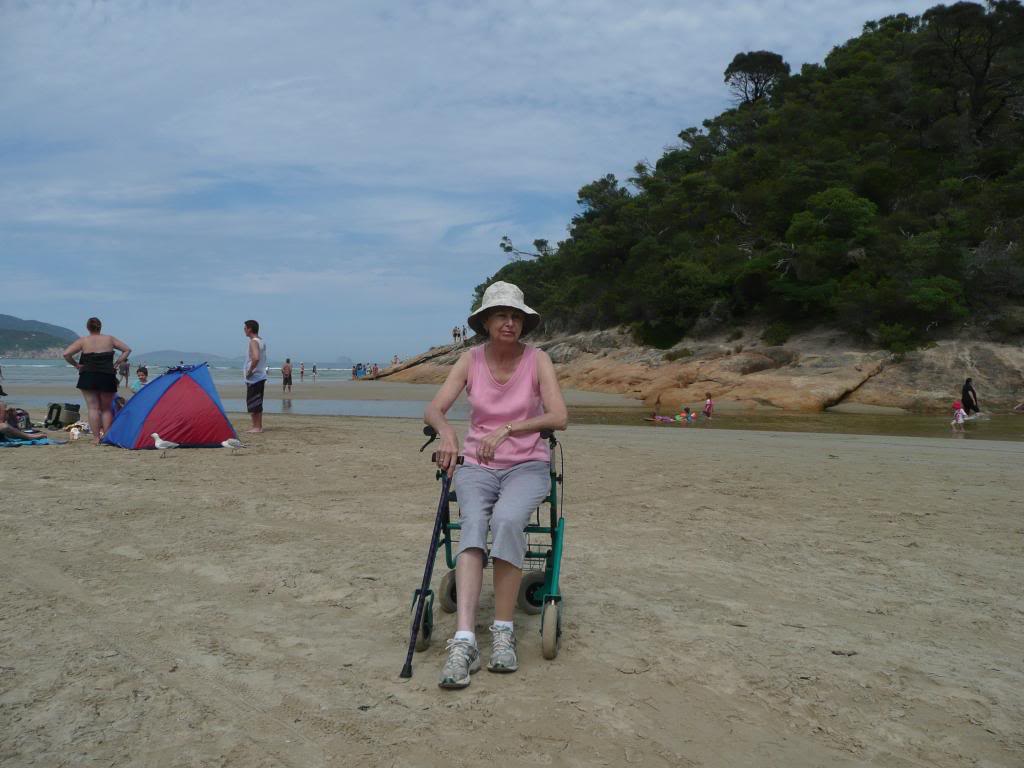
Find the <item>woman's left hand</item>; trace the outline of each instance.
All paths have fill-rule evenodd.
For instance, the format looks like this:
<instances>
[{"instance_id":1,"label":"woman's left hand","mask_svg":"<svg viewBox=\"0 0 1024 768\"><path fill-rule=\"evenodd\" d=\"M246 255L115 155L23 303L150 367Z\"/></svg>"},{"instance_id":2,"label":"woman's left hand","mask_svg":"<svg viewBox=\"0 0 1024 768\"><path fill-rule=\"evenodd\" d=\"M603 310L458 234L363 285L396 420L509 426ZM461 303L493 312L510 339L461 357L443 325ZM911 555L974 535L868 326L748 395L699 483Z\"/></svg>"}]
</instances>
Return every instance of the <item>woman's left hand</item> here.
<instances>
[{"instance_id":1,"label":"woman's left hand","mask_svg":"<svg viewBox=\"0 0 1024 768\"><path fill-rule=\"evenodd\" d=\"M482 464L487 464L494 458L497 447L509 436L508 430L504 427L500 427L483 438L480 442L477 454L478 461Z\"/></svg>"}]
</instances>

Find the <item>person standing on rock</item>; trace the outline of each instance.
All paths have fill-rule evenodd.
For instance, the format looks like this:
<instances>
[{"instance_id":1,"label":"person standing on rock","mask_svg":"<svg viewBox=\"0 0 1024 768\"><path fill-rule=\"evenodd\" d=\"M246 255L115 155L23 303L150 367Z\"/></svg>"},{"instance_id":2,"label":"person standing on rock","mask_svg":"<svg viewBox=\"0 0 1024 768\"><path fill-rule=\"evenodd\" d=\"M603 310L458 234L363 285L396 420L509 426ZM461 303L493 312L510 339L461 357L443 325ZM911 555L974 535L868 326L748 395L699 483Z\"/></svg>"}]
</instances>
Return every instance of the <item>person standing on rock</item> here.
<instances>
[{"instance_id":1,"label":"person standing on rock","mask_svg":"<svg viewBox=\"0 0 1024 768\"><path fill-rule=\"evenodd\" d=\"M973 413L980 413L980 409L977 398L977 395L972 382L972 378L968 377L965 382L962 388L961 399L963 409L969 417Z\"/></svg>"}]
</instances>

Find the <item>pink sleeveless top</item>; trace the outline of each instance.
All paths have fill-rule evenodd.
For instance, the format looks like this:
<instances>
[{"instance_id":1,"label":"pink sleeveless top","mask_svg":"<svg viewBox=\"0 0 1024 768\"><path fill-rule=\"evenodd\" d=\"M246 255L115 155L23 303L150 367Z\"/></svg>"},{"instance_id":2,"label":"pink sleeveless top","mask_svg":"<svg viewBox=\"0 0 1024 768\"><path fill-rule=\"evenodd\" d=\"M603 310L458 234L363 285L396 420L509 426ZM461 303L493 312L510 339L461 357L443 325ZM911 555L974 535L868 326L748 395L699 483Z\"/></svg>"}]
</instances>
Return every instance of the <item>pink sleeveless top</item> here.
<instances>
[{"instance_id":1,"label":"pink sleeveless top","mask_svg":"<svg viewBox=\"0 0 1024 768\"><path fill-rule=\"evenodd\" d=\"M481 440L492 431L509 423L543 415L536 361L537 349L527 345L515 372L505 384L499 384L492 375L485 358L483 344L471 349L471 359L466 388L471 410L469 431L464 444L465 463L478 464L476 454ZM498 446L494 459L484 466L497 469L506 469L523 462L535 460L550 461L550 449L538 432L510 436Z\"/></svg>"}]
</instances>

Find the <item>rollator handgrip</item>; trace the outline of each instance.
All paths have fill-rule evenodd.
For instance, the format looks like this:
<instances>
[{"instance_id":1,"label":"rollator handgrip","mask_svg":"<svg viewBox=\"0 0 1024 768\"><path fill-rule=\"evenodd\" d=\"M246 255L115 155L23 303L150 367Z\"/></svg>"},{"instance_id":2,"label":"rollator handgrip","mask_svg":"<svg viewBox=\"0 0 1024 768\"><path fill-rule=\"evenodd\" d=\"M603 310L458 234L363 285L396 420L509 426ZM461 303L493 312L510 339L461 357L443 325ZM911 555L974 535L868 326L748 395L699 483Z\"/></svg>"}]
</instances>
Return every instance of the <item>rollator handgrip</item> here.
<instances>
[{"instance_id":1,"label":"rollator handgrip","mask_svg":"<svg viewBox=\"0 0 1024 768\"><path fill-rule=\"evenodd\" d=\"M457 464L460 465L464 464L464 456L458 455L456 461ZM437 459L437 452L431 454L431 461L436 463Z\"/></svg>"}]
</instances>

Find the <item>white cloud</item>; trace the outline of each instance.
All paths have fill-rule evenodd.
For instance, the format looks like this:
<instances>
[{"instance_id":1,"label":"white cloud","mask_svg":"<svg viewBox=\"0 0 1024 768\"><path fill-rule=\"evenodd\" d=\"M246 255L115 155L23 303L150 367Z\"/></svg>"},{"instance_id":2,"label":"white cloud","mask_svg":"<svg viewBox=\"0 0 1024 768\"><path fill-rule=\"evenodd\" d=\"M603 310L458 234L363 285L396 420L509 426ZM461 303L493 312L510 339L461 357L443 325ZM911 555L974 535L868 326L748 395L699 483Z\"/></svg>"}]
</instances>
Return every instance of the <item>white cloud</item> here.
<instances>
[{"instance_id":1,"label":"white cloud","mask_svg":"<svg viewBox=\"0 0 1024 768\"><path fill-rule=\"evenodd\" d=\"M902 10L921 12L929 3L766 0L762 2L508 2L375 4L314 0L288 5L262 0L163 3L83 2L0 4L0 65L5 73L0 108L0 247L19 270L87 275L128 253L131 263L108 278L130 295L143 296L169 273L189 269L208 272L211 289L264 295L260 280L237 280L239 274L271 272L298 291L346 279L352 260L373 260L387 275L414 272L432 288L426 294L466 302L472 287L504 262L496 239L507 232L524 245L535 237L562 238L579 186L610 171L626 177L639 159L655 160L680 130L718 112L728 103L721 73L736 52L756 48L776 49L796 68L858 32L863 21ZM284 257L295 272L274 272ZM154 317L152 333L168 324ZM400 310L383 322L400 323ZM342 307L332 317L349 322Z\"/></svg>"}]
</instances>

